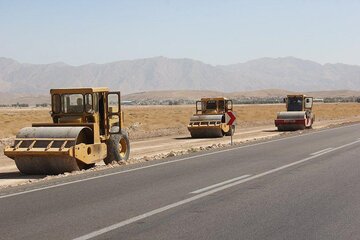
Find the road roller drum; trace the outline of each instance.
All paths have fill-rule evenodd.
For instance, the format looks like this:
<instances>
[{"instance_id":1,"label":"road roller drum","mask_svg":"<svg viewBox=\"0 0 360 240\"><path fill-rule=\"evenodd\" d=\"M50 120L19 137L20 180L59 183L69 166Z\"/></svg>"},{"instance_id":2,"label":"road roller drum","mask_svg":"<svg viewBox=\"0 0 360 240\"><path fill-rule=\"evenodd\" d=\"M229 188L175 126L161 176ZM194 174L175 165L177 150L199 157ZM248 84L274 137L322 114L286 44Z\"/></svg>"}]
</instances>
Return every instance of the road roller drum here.
<instances>
[{"instance_id":1,"label":"road roller drum","mask_svg":"<svg viewBox=\"0 0 360 240\"><path fill-rule=\"evenodd\" d=\"M80 170L89 167L90 164L83 163L75 158L73 152L76 145L81 143L85 144L89 144L93 143L93 138L92 129L85 127L27 127L20 130L15 139L14 146L12 149L7 149L7 155L13 157L20 172L27 174L56 174Z\"/></svg>"},{"instance_id":2,"label":"road roller drum","mask_svg":"<svg viewBox=\"0 0 360 240\"><path fill-rule=\"evenodd\" d=\"M203 98L196 103L196 113L191 117L188 125L188 129L192 138L213 138L222 137L229 134L235 127L231 127L225 123L225 113L228 111L232 111L232 101L225 98Z\"/></svg>"}]
</instances>

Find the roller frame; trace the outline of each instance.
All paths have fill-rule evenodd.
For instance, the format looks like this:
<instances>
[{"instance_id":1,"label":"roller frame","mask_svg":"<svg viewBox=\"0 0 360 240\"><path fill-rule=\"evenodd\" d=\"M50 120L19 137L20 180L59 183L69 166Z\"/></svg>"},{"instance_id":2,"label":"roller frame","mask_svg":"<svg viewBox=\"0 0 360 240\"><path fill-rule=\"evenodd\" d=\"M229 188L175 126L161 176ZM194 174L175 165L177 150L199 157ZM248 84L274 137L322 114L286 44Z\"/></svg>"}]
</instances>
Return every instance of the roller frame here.
<instances>
[{"instance_id":1,"label":"roller frame","mask_svg":"<svg viewBox=\"0 0 360 240\"><path fill-rule=\"evenodd\" d=\"M57 174L65 172L77 171L82 169L101 160L106 157L106 143L93 143L92 130L87 127L30 127L21 129L17 135L14 146L5 148L5 155L15 160L15 162L20 171L27 174Z\"/></svg>"},{"instance_id":2,"label":"roller frame","mask_svg":"<svg viewBox=\"0 0 360 240\"><path fill-rule=\"evenodd\" d=\"M292 112L290 111L288 112L279 112L275 121L275 126L281 131L289 131L302 130L306 128L311 128L312 125L314 121L314 117L312 113L311 112L301 111L296 111ZM307 119L306 115L310 115Z\"/></svg>"},{"instance_id":3,"label":"roller frame","mask_svg":"<svg viewBox=\"0 0 360 240\"><path fill-rule=\"evenodd\" d=\"M188 129L190 133L193 138L212 138L223 137L225 133L229 130L229 126L222 122L224 116L223 114L209 115L202 115L196 114L191 117L190 122L188 126Z\"/></svg>"}]
</instances>

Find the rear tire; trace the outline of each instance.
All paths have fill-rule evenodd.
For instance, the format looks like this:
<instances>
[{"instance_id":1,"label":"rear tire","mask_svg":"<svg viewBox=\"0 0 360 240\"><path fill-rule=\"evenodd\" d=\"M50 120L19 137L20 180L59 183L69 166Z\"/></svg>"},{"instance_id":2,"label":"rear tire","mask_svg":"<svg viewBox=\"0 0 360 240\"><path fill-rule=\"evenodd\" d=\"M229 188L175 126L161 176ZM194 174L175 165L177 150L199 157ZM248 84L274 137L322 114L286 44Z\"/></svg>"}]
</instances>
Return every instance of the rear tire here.
<instances>
[{"instance_id":1,"label":"rear tire","mask_svg":"<svg viewBox=\"0 0 360 240\"><path fill-rule=\"evenodd\" d=\"M113 162L114 161L118 162L121 161L125 161L129 159L130 151L130 144L129 140L128 135L123 129L119 134L111 134L109 139L107 141L107 156L104 160L105 164L109 164ZM115 126L113 127L112 127L111 131L118 131L119 127Z\"/></svg>"},{"instance_id":2,"label":"rear tire","mask_svg":"<svg viewBox=\"0 0 360 240\"><path fill-rule=\"evenodd\" d=\"M278 126L277 129L278 127L278 131L282 132L287 130L282 126Z\"/></svg>"}]
</instances>

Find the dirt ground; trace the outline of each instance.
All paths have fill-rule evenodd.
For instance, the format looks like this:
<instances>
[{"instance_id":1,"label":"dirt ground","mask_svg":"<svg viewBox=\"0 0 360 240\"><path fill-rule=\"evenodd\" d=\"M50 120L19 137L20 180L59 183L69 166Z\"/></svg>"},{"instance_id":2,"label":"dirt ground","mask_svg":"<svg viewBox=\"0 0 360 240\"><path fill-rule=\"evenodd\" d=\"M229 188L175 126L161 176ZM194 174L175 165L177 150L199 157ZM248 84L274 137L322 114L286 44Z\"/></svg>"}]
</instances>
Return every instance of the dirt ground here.
<instances>
[{"instance_id":1,"label":"dirt ground","mask_svg":"<svg viewBox=\"0 0 360 240\"><path fill-rule=\"evenodd\" d=\"M142 161L147 161L181 154L185 154L189 152L216 148L229 143L229 137L218 139L191 139L186 127L191 116L194 112L194 106L187 106L125 106L123 110L125 114L125 126L130 133L131 143L131 163ZM3 149L5 145L10 145L17 131L22 127L31 126L31 122L50 122L49 109L0 109L0 188L20 184L31 182L37 179L49 178L45 176L25 176L20 174L12 160L3 155ZM284 105L241 105L235 106L235 111L237 118L237 131L234 137L234 142L239 143L277 136L285 133L280 133L276 131L273 122L277 112L285 110ZM360 122L360 104L350 103L345 104L315 104L314 109L316 116L314 128L317 129L350 122ZM105 166L100 162L100 169Z\"/></svg>"},{"instance_id":2,"label":"dirt ground","mask_svg":"<svg viewBox=\"0 0 360 240\"><path fill-rule=\"evenodd\" d=\"M183 134L187 133L187 125L191 116L195 111L195 106L187 105L173 106L123 106L125 122L125 126L129 132L131 140L149 138L153 137ZM50 109L39 108L37 109L0 109L0 139L9 138L15 136L20 129L27 126L31 126L31 123L50 122L51 120L49 113ZM264 125L272 125L277 112L286 110L284 104L260 104L258 105L235 105L234 110L238 119L237 123L240 128L245 127L254 127ZM317 121L345 119L360 116L360 103L343 103L327 104L319 103L314 105L314 110Z\"/></svg>"}]
</instances>

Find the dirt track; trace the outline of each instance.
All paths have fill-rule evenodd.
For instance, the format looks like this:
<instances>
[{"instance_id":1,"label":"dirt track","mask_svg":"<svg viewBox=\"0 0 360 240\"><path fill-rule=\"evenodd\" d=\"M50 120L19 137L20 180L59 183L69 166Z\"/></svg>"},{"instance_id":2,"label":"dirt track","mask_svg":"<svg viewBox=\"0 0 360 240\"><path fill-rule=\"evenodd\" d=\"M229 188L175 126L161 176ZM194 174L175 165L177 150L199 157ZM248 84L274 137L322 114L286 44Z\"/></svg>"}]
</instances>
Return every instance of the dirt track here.
<instances>
[{"instance_id":1,"label":"dirt track","mask_svg":"<svg viewBox=\"0 0 360 240\"><path fill-rule=\"evenodd\" d=\"M191 139L188 133L184 135L175 135L163 137L157 137L149 139L132 141L131 144L131 158L130 163L134 163L139 162L162 158L169 156L184 154L190 152L215 148L220 147L230 142L230 137L226 137L218 139ZM20 184L24 184L35 181L39 179L45 179L52 178L54 177L38 176L26 176L19 173L13 161L2 155L0 155L0 188L12 186ZM251 127L238 129L234 136L234 141L236 144L260 139L269 138L283 134L289 134L277 132L273 125L263 125L265 126ZM314 125L314 129L319 129L350 122L355 122L360 121L360 117L354 117L348 119L320 121ZM100 170L104 168L103 163L99 163L95 170Z\"/></svg>"}]
</instances>

